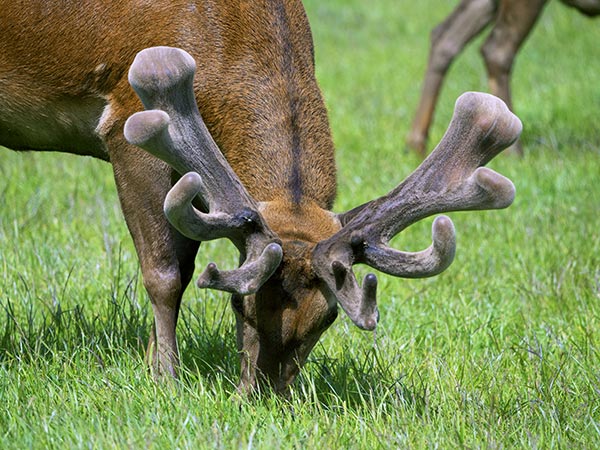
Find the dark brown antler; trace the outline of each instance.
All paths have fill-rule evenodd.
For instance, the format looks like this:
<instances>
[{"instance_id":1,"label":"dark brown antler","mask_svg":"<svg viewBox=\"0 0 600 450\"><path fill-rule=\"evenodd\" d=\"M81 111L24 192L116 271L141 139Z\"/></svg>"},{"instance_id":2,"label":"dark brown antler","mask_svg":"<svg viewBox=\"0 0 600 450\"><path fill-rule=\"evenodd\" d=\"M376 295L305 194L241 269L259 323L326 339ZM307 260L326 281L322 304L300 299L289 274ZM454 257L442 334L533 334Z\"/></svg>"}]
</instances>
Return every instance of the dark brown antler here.
<instances>
[{"instance_id":1,"label":"dark brown antler","mask_svg":"<svg viewBox=\"0 0 600 450\"><path fill-rule=\"evenodd\" d=\"M398 233L415 222L433 214L449 211L505 208L513 202L515 191L511 181L489 169L481 167L514 142L520 134L523 125L499 98L486 94L469 92L464 94L457 100L454 115L446 133L433 153L404 181L388 194L339 216L343 228L332 237L318 244L313 257L314 269L324 282L325 293L335 297L356 325L364 329L374 329L378 319L376 300L376 277L372 274L367 275L360 289L351 268L353 264L364 263L378 270L395 276L411 278L433 276L446 269L452 262L455 250L454 226L448 217L442 216L435 220L433 226L433 244L426 250L416 253L405 253L390 248L386 245Z\"/></svg>"},{"instance_id":2,"label":"dark brown antler","mask_svg":"<svg viewBox=\"0 0 600 450\"><path fill-rule=\"evenodd\" d=\"M220 272L212 262L200 277L197 284L201 287L213 288L243 295L253 293L268 279L281 262L282 250L277 237L268 227L258 211L258 205L248 193L221 153L204 124L197 107L193 90L193 78L196 66L192 57L183 50L167 47L155 47L141 51L136 57L129 73L129 80L147 110L133 115L125 123L125 136L127 140L166 162L181 174L192 171L180 179L167 196L165 203L165 212L171 224L183 234L195 240L203 241L226 237L234 243L240 252L244 263L236 270ZM198 199L206 213L201 212L192 205L193 199Z\"/></svg>"}]
</instances>

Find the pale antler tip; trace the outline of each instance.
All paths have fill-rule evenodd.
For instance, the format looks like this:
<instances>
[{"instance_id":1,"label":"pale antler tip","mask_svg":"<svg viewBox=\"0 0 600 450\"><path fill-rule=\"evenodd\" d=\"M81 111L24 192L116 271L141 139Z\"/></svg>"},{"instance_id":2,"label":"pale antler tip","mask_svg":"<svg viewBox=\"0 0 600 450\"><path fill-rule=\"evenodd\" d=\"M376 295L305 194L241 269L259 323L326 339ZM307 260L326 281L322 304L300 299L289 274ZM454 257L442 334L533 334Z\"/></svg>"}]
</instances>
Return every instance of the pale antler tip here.
<instances>
[{"instance_id":1,"label":"pale antler tip","mask_svg":"<svg viewBox=\"0 0 600 450\"><path fill-rule=\"evenodd\" d=\"M164 212L168 220L176 227L180 222L181 211L182 205L185 205L191 202L202 190L202 180L199 174L195 172L189 172L181 177L172 189L167 194L163 206Z\"/></svg>"},{"instance_id":2,"label":"pale antler tip","mask_svg":"<svg viewBox=\"0 0 600 450\"><path fill-rule=\"evenodd\" d=\"M513 202L515 197L516 191L515 187L511 180L498 173L493 170L486 167L479 167L473 174L475 180L478 185L489 193L493 200L493 203L488 207L495 209L501 209L510 206Z\"/></svg>"},{"instance_id":3,"label":"pale antler tip","mask_svg":"<svg viewBox=\"0 0 600 450\"><path fill-rule=\"evenodd\" d=\"M449 217L442 215L435 219L432 226L432 235L433 247L438 260L436 273L440 273L450 266L454 259L456 251L456 237L454 225Z\"/></svg>"},{"instance_id":4,"label":"pale antler tip","mask_svg":"<svg viewBox=\"0 0 600 450\"><path fill-rule=\"evenodd\" d=\"M190 189L199 191L202 186L202 179L200 175L196 172L191 171L187 173L181 177L178 183L182 183L180 184Z\"/></svg>"},{"instance_id":5,"label":"pale antler tip","mask_svg":"<svg viewBox=\"0 0 600 450\"><path fill-rule=\"evenodd\" d=\"M364 278L362 287L363 295L362 308L361 315L355 323L363 330L371 331L376 328L379 318L379 312L377 308L377 302L376 304L378 280L376 275L372 273L368 273Z\"/></svg>"},{"instance_id":6,"label":"pale antler tip","mask_svg":"<svg viewBox=\"0 0 600 450\"><path fill-rule=\"evenodd\" d=\"M434 231L434 233L440 235L449 236L450 234L454 234L454 226L452 221L449 217L444 215L440 215L434 219L432 227Z\"/></svg>"},{"instance_id":7,"label":"pale antler tip","mask_svg":"<svg viewBox=\"0 0 600 450\"><path fill-rule=\"evenodd\" d=\"M126 140L133 145L145 147L145 144L158 135L169 125L170 119L169 115L163 111L159 110L149 110L135 113L128 118L124 126L124 135Z\"/></svg>"},{"instance_id":8,"label":"pale antler tip","mask_svg":"<svg viewBox=\"0 0 600 450\"><path fill-rule=\"evenodd\" d=\"M479 92L467 92L459 96L455 104L455 116L468 118L469 125L478 129L485 133L494 133L493 143L498 153L509 146L517 140L521 133L523 128L522 123L518 117L511 111L503 100L491 94Z\"/></svg>"},{"instance_id":9,"label":"pale antler tip","mask_svg":"<svg viewBox=\"0 0 600 450\"><path fill-rule=\"evenodd\" d=\"M283 256L283 250L281 246L277 243L271 243L264 249L271 258L276 259L276 257L278 257L280 262Z\"/></svg>"},{"instance_id":10,"label":"pale antler tip","mask_svg":"<svg viewBox=\"0 0 600 450\"><path fill-rule=\"evenodd\" d=\"M509 110L505 102L498 97L488 93L475 91L467 91L460 95L455 102L455 109L462 109L471 110L481 108L499 108L503 111L509 111Z\"/></svg>"},{"instance_id":11,"label":"pale antler tip","mask_svg":"<svg viewBox=\"0 0 600 450\"><path fill-rule=\"evenodd\" d=\"M432 225L432 239L435 247L439 249L453 247L455 246L455 230L454 225L451 219L444 215L442 215L435 218Z\"/></svg>"},{"instance_id":12,"label":"pale antler tip","mask_svg":"<svg viewBox=\"0 0 600 450\"><path fill-rule=\"evenodd\" d=\"M179 48L163 46L157 46L144 49L137 53L131 66L129 71L128 78L129 82L139 95L141 90L150 89L156 90L167 89L173 85L179 83L182 77L187 77L193 75L196 69L196 64L192 56L185 51Z\"/></svg>"}]
</instances>

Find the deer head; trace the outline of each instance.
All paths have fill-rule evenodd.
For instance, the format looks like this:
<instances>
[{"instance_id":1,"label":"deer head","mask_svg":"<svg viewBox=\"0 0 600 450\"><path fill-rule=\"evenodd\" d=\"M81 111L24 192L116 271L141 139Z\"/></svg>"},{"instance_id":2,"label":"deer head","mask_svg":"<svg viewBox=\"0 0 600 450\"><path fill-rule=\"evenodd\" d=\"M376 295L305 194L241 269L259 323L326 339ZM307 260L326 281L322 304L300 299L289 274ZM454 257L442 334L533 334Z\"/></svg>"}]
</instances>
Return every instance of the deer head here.
<instances>
[{"instance_id":1,"label":"deer head","mask_svg":"<svg viewBox=\"0 0 600 450\"><path fill-rule=\"evenodd\" d=\"M515 191L511 181L491 170L481 167L516 140L522 128L519 120L498 98L482 93L466 93L457 100L454 115L447 131L437 148L411 175L388 194L342 214L335 214L307 201L287 202L268 201L262 202L253 199L221 153L204 124L195 101L193 89L195 62L189 54L177 48L158 47L140 51L130 69L129 80L147 110L131 115L125 126L126 139L164 161L183 175L165 198L165 212L170 223L187 237L200 241L227 237L240 252L240 268L224 272L211 262L198 279L198 286L230 292L237 321L238 345L242 360L241 389L252 390L263 380L279 391L285 392L321 335L336 320L338 304L359 328L373 331L379 319L376 300L377 277L369 273L359 285L352 269L353 265L361 263L393 276L411 278L434 276L449 267L455 252L454 225L448 217L440 216L433 223L433 242L429 248L413 254L389 248L388 242L397 234L416 221L437 213L448 211L504 208L512 203Z\"/></svg>"}]
</instances>

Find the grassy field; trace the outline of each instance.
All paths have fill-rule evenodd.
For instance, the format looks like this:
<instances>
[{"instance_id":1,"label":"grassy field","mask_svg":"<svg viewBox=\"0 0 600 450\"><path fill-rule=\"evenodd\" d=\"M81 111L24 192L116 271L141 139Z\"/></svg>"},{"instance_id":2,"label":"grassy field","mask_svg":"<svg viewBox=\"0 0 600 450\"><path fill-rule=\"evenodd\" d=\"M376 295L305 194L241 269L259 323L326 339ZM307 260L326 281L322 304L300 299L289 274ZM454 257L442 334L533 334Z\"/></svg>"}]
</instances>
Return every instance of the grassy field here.
<instances>
[{"instance_id":1,"label":"grassy field","mask_svg":"<svg viewBox=\"0 0 600 450\"><path fill-rule=\"evenodd\" d=\"M376 335L359 331L343 314L321 340L287 401L268 394L252 401L232 400L238 375L233 318L226 295L189 288L178 330L184 366L182 383L157 386L144 369L142 355L152 318L135 254L120 212L109 165L86 158L54 154L18 154L0 148L0 406L0 448L367 448L600 448L600 96L600 26L553 1L517 60L513 81L516 112L524 123L525 158L501 156L490 165L513 180L518 190L514 205L503 211L451 214L457 230L458 250L454 264L440 276L420 281L380 276L380 323ZM456 2L427 0L419 2L336 0L306 0L315 38L318 75L328 106L337 150L340 186L336 210L342 211L388 191L419 164L403 145L417 103L427 55L429 30L449 12ZM438 142L450 118L455 99L465 90L486 90L486 80L476 43L457 60L448 77L432 133L432 143ZM416 250L429 245L431 219L413 226L393 241L397 248ZM224 244L210 244L198 258L199 267L213 258L234 265L235 253Z\"/></svg>"}]
</instances>

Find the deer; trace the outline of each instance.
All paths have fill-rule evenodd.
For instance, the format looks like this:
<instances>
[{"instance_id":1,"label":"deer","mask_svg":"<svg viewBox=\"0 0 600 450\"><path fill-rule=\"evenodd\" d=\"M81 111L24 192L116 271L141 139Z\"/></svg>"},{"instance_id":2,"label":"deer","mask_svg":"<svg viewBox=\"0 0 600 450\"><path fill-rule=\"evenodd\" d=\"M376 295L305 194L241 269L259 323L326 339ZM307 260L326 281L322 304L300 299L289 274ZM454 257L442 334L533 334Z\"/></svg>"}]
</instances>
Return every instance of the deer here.
<instances>
[{"instance_id":1,"label":"deer","mask_svg":"<svg viewBox=\"0 0 600 450\"><path fill-rule=\"evenodd\" d=\"M462 0L445 20L435 27L431 33L431 46L421 95L407 140L407 147L415 151L422 157L426 155L429 130L433 120L436 106L445 76L455 57L476 37L491 24L491 31L480 49L487 73L489 89L492 94L500 98L513 110L512 98L510 88L510 79L516 55L536 24L548 0ZM559 0L564 4L590 17L600 15L600 0ZM524 150L518 140L511 148L512 152L522 156Z\"/></svg>"},{"instance_id":2,"label":"deer","mask_svg":"<svg viewBox=\"0 0 600 450\"><path fill-rule=\"evenodd\" d=\"M501 100L489 94L469 92L457 99L453 120L436 150L417 169L389 193L343 213L332 212L337 186L334 147L325 104L315 76L314 45L305 9L299 0L176 0L147 2L96 0L50 2L33 0L0 2L0 144L17 151L59 151L99 158L111 164L123 214L136 250L154 318L147 349L147 364L158 380L177 378L180 363L176 331L183 293L192 279L200 243L220 238L230 241L239 252L239 266L223 269L211 261L199 276L198 287L228 292L235 319L240 365L239 393L249 394L266 388L285 395L323 333L334 323L340 307L359 329L374 330L378 323L377 276L371 272L359 283L352 267L360 263L395 277L414 278L433 276L448 268L454 257L456 245L454 225L445 214L434 218L431 245L420 252L405 252L389 247L389 241L408 226L424 218L449 211L505 208L512 203L516 192L512 182L484 165L517 139L523 125Z\"/></svg>"}]
</instances>

